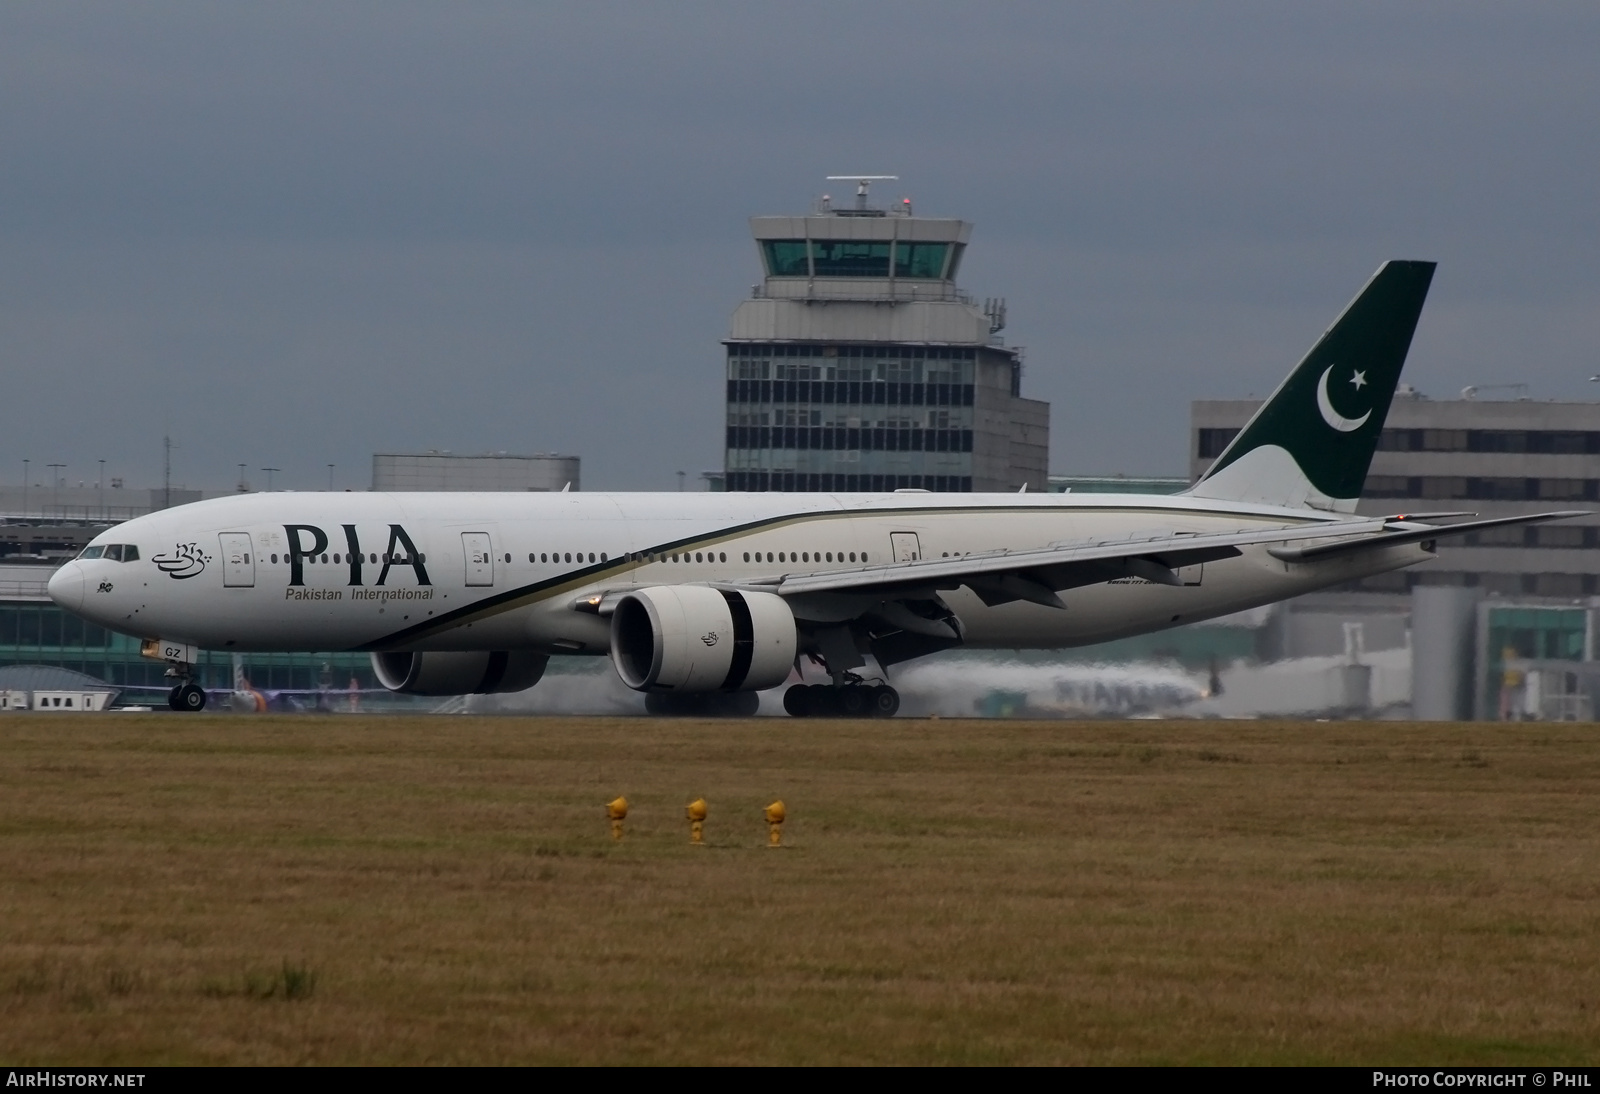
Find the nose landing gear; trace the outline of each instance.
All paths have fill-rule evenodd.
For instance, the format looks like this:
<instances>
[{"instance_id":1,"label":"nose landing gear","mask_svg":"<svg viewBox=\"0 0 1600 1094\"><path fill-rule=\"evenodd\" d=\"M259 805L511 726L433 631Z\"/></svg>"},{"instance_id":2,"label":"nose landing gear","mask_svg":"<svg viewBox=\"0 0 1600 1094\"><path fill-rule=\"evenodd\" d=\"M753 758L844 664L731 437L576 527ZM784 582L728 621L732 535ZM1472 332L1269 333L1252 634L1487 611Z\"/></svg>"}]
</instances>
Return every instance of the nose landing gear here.
<instances>
[{"instance_id":1,"label":"nose landing gear","mask_svg":"<svg viewBox=\"0 0 1600 1094\"><path fill-rule=\"evenodd\" d=\"M191 666L180 665L168 670L168 675L177 678L180 682L169 691L168 700L169 709L179 712L198 712L204 709L207 703L207 693L193 681L190 672Z\"/></svg>"}]
</instances>

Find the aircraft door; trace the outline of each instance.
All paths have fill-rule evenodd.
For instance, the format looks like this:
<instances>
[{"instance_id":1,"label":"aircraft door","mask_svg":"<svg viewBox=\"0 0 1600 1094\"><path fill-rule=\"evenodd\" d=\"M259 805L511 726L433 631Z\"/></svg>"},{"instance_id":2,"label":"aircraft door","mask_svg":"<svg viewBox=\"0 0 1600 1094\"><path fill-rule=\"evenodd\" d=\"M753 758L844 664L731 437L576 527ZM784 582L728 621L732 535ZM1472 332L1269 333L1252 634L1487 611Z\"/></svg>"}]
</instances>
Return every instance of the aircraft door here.
<instances>
[{"instance_id":1,"label":"aircraft door","mask_svg":"<svg viewBox=\"0 0 1600 1094\"><path fill-rule=\"evenodd\" d=\"M494 583L494 560L491 551L491 542L489 534L478 532L461 533L465 560L465 584L469 587L492 587Z\"/></svg>"},{"instance_id":2,"label":"aircraft door","mask_svg":"<svg viewBox=\"0 0 1600 1094\"><path fill-rule=\"evenodd\" d=\"M915 561L921 558L920 547L918 534L911 532L895 532L890 535L893 560L899 562Z\"/></svg>"},{"instance_id":3,"label":"aircraft door","mask_svg":"<svg viewBox=\"0 0 1600 1094\"><path fill-rule=\"evenodd\" d=\"M251 536L247 533L220 533L219 538L221 555L223 562L223 586L246 588L254 586L254 557Z\"/></svg>"}]
</instances>

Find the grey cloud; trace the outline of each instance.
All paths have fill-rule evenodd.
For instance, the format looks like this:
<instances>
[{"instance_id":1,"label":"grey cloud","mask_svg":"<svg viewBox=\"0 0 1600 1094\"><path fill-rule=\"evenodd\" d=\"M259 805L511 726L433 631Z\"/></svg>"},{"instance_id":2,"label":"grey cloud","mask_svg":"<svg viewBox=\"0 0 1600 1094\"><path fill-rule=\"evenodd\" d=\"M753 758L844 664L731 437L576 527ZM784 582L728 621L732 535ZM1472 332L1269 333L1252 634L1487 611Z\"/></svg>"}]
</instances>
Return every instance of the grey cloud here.
<instances>
[{"instance_id":1,"label":"grey cloud","mask_svg":"<svg viewBox=\"0 0 1600 1094\"><path fill-rule=\"evenodd\" d=\"M1412 377L1437 395L1504 378L1527 379L1541 396L1587 397L1596 333L1597 79L1592 61L1600 15L1583 7L1464 5L831 5L280 4L264 7L156 3L134 6L9 5L0 12L0 240L0 324L10 405L52 409L14 417L0 444L0 478L15 479L21 461L116 459L139 482L158 474L161 430L180 439L179 473L198 484L225 486L239 462L284 466L291 486L316 487L335 461L342 485L362 485L375 448L562 449L585 457L585 486L663 488L720 460L720 336L757 272L746 216L803 209L840 170L898 172L920 211L971 218L978 226L962 279L972 292L1010 298L1013 339L1029 346L1029 393L1055 402L1053 464L1059 471L1181 471L1188 399L1267 390L1384 257L1431 257L1443 263L1413 354Z\"/></svg>"}]
</instances>

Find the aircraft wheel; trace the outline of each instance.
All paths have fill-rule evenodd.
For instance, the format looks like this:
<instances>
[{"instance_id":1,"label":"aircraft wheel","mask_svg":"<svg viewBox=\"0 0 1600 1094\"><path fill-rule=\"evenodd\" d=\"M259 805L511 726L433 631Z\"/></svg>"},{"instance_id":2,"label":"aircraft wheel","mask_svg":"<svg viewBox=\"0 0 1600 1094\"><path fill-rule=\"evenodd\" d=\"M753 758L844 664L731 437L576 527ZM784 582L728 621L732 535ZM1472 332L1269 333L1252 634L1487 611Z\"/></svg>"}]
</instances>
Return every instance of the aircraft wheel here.
<instances>
[{"instance_id":1,"label":"aircraft wheel","mask_svg":"<svg viewBox=\"0 0 1600 1094\"><path fill-rule=\"evenodd\" d=\"M786 690L783 701L784 709L790 716L799 718L808 717L812 712L810 690L807 685L796 684Z\"/></svg>"},{"instance_id":2,"label":"aircraft wheel","mask_svg":"<svg viewBox=\"0 0 1600 1094\"><path fill-rule=\"evenodd\" d=\"M893 717L899 709L900 699L897 691L892 687L885 684L871 688L871 712L874 717Z\"/></svg>"},{"instance_id":3,"label":"aircraft wheel","mask_svg":"<svg viewBox=\"0 0 1600 1094\"><path fill-rule=\"evenodd\" d=\"M702 693L668 693L650 692L645 694L645 705L647 713L654 715L685 717L703 716L708 713L709 697Z\"/></svg>"},{"instance_id":4,"label":"aircraft wheel","mask_svg":"<svg viewBox=\"0 0 1600 1094\"><path fill-rule=\"evenodd\" d=\"M868 716L871 705L869 689L858 685L850 685L838 690L837 703L840 714L853 718Z\"/></svg>"},{"instance_id":5,"label":"aircraft wheel","mask_svg":"<svg viewBox=\"0 0 1600 1094\"><path fill-rule=\"evenodd\" d=\"M736 692L725 695L722 699L720 704L720 713L730 717L752 717L758 713L760 705L759 695L754 692Z\"/></svg>"},{"instance_id":6,"label":"aircraft wheel","mask_svg":"<svg viewBox=\"0 0 1600 1094\"><path fill-rule=\"evenodd\" d=\"M829 685L821 684L808 686L809 714L814 717L837 717L840 711L837 690Z\"/></svg>"},{"instance_id":7,"label":"aircraft wheel","mask_svg":"<svg viewBox=\"0 0 1600 1094\"><path fill-rule=\"evenodd\" d=\"M171 688L168 695L168 701L169 709L176 711L180 711L184 708L180 707L179 696L182 685Z\"/></svg>"},{"instance_id":8,"label":"aircraft wheel","mask_svg":"<svg viewBox=\"0 0 1600 1094\"><path fill-rule=\"evenodd\" d=\"M666 697L658 693L648 692L644 696L644 705L647 713L653 715L667 715L673 712L669 711Z\"/></svg>"},{"instance_id":9,"label":"aircraft wheel","mask_svg":"<svg viewBox=\"0 0 1600 1094\"><path fill-rule=\"evenodd\" d=\"M176 709L187 712L197 712L204 709L207 699L206 693L199 686L192 684L186 684L176 690Z\"/></svg>"}]
</instances>

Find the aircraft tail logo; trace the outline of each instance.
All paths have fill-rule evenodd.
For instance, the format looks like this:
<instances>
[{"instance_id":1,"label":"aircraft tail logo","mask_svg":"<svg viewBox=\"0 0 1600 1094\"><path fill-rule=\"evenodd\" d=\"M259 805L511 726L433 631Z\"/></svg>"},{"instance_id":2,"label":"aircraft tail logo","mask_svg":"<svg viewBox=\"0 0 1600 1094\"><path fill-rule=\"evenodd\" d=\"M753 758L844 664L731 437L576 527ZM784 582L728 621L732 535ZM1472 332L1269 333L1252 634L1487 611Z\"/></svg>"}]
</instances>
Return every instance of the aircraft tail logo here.
<instances>
[{"instance_id":1,"label":"aircraft tail logo","mask_svg":"<svg viewBox=\"0 0 1600 1094\"><path fill-rule=\"evenodd\" d=\"M1190 490L1193 496L1350 512L1356 507L1437 264L1424 261L1389 261L1382 267Z\"/></svg>"}]
</instances>

